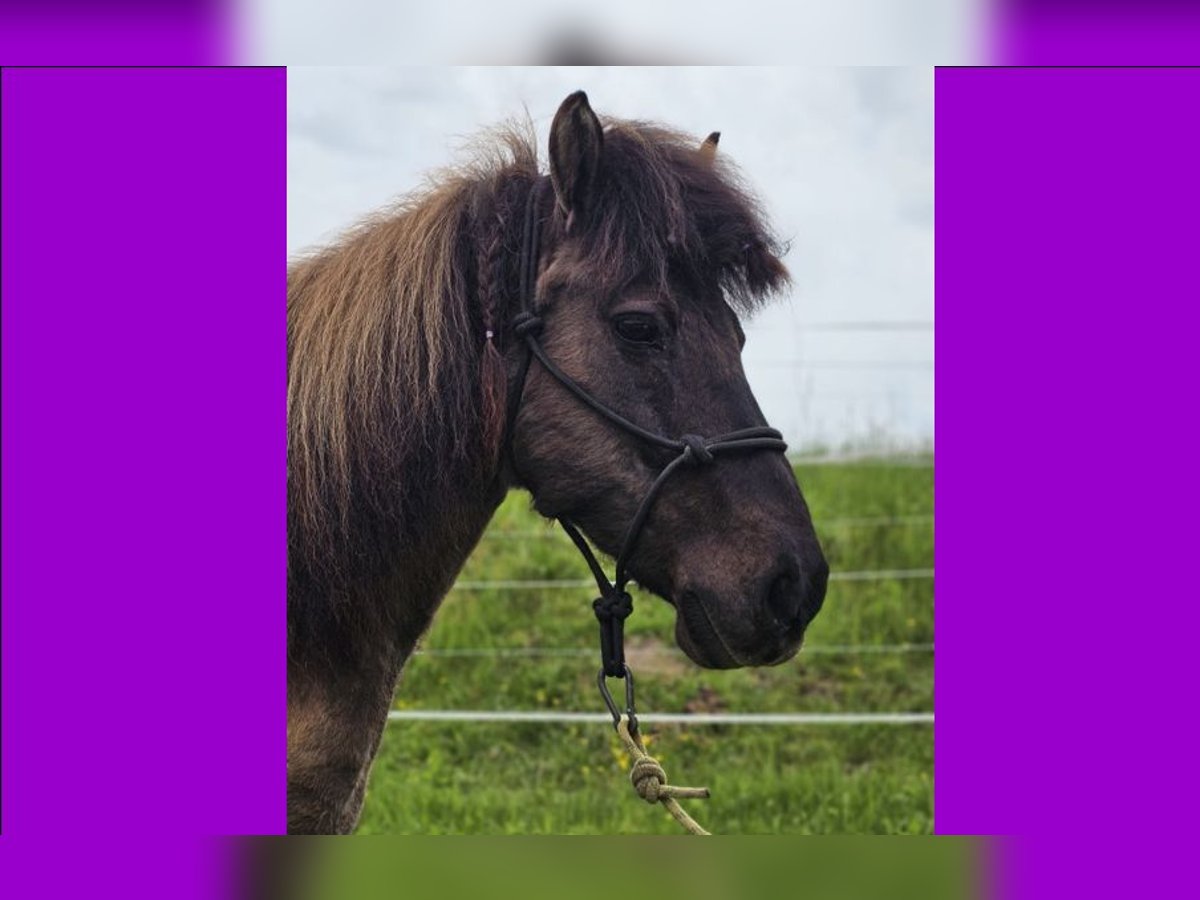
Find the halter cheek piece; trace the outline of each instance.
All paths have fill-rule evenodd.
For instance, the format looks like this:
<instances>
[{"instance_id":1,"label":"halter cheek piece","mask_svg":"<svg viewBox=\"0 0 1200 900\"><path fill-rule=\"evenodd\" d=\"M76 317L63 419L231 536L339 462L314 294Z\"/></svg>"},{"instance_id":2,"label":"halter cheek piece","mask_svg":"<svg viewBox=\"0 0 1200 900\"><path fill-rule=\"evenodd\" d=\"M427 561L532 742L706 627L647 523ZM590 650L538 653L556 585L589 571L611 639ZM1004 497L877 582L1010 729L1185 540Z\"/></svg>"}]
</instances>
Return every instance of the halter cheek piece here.
<instances>
[{"instance_id":1,"label":"halter cheek piece","mask_svg":"<svg viewBox=\"0 0 1200 900\"><path fill-rule=\"evenodd\" d=\"M632 599L626 589L629 579L627 565L657 497L672 474L682 466L709 466L718 454L763 450L785 452L787 446L778 430L768 427L751 427L709 438L687 433L674 440L646 430L606 406L558 368L546 354L538 339L544 323L536 314L535 286L539 254L541 222L539 201L549 179L540 175L529 193L525 215L520 275L520 298L523 308L512 320L513 333L528 347L508 409L508 432L511 436L531 361L536 358L542 367L577 399L616 426L639 439L677 454L660 472L642 500L628 528L617 558L614 582L609 581L582 533L566 518L557 519L583 556L601 593L592 605L600 625L602 667L596 681L616 724L621 715L606 686L607 676L626 679L626 705L632 730L636 731L632 674L625 662L623 648L623 623L632 611Z\"/></svg>"}]
</instances>

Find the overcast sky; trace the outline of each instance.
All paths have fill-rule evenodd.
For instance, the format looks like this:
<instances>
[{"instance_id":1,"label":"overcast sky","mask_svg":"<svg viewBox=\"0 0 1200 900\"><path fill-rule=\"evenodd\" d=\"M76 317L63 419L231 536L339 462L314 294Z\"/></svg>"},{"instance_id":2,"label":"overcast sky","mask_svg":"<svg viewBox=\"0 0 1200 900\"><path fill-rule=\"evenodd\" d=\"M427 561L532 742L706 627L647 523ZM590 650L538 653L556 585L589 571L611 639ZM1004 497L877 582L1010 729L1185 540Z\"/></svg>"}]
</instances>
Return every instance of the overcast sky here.
<instances>
[{"instance_id":1,"label":"overcast sky","mask_svg":"<svg viewBox=\"0 0 1200 900\"><path fill-rule=\"evenodd\" d=\"M562 97L582 87L598 112L620 117L654 119L701 136L721 130L720 152L736 161L762 197L777 232L792 242L786 261L795 281L791 295L747 322L746 371L769 422L782 430L793 449L856 446L881 442L904 448L932 446L933 433L933 94L930 69L710 68L288 68L288 255L328 240L360 217L419 185L424 175L453 161L464 141L480 129L528 109L540 133L543 160L546 129ZM818 327L880 322L926 323L896 331Z\"/></svg>"}]
</instances>

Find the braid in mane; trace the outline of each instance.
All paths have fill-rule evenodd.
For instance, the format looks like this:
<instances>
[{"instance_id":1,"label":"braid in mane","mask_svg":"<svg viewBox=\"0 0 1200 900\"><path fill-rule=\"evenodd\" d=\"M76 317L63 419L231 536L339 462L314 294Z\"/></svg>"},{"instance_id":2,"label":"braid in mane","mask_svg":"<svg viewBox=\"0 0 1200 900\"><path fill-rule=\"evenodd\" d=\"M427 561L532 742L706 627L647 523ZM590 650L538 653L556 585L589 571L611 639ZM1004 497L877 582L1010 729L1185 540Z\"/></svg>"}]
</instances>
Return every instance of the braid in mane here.
<instances>
[{"instance_id":1,"label":"braid in mane","mask_svg":"<svg viewBox=\"0 0 1200 900\"><path fill-rule=\"evenodd\" d=\"M477 225L480 250L477 263L477 283L484 333L484 342L480 373L483 445L489 455L488 462L494 464L499 458L506 424L507 376L504 361L499 349L509 304L508 289L511 284L512 263L510 259L515 249L507 238L513 226L511 201L517 187L525 179L499 176L489 190L483 191L477 215Z\"/></svg>"}]
</instances>

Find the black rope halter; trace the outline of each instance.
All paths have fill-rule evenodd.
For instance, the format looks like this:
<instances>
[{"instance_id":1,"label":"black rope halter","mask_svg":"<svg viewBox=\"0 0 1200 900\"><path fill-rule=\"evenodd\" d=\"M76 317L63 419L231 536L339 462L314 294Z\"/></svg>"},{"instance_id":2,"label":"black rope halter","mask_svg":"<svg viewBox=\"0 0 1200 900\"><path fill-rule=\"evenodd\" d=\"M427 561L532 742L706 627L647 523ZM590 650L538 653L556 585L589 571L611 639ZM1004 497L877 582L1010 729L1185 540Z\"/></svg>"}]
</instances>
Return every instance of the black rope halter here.
<instances>
[{"instance_id":1,"label":"black rope halter","mask_svg":"<svg viewBox=\"0 0 1200 900\"><path fill-rule=\"evenodd\" d=\"M641 440L676 453L675 457L662 469L643 498L627 530L617 558L614 581L609 581L585 538L570 520L560 517L558 521L579 550L592 573L601 595L592 603L600 628L602 666L597 679L600 691L616 723L621 716L607 688L605 678L616 677L626 679L626 705L632 729L636 731L632 674L624 660L623 624L632 611L632 599L626 589L630 578L627 566L654 503L671 475L683 466L708 466L718 454L763 450L785 452L787 447L780 432L770 427L751 427L708 438L689 433L673 439L651 432L609 408L561 370L549 359L538 339L544 322L536 313L536 283L542 220L539 202L549 179L541 175L531 188L526 205L520 275L520 296L523 309L512 320L513 333L525 343L529 353L524 357L508 410L509 434L515 422L531 360L536 358L543 368L580 401L613 424Z\"/></svg>"}]
</instances>

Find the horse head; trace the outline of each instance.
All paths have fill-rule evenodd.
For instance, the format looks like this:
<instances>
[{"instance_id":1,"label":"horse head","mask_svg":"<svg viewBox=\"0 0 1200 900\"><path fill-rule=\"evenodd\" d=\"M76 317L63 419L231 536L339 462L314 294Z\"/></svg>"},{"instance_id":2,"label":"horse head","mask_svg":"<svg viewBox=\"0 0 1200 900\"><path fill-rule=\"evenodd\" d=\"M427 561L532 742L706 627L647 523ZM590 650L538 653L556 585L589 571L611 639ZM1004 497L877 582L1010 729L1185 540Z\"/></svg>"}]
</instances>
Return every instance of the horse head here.
<instances>
[{"instance_id":1,"label":"horse head","mask_svg":"<svg viewBox=\"0 0 1200 900\"><path fill-rule=\"evenodd\" d=\"M585 394L646 432L685 440L703 465L683 466L661 485L625 561L630 576L675 607L678 645L699 665L715 668L778 664L798 652L807 625L822 607L829 571L798 483L782 452L705 453L704 439L766 425L745 376L740 357L746 339L738 318L787 284L787 272L758 206L727 161L717 156L717 132L701 143L654 125L614 121L602 125L582 91L565 99L553 121L549 141L550 182L530 301L539 319L539 345L556 368ZM521 393L509 430L509 454L515 479L530 490L540 513L574 522L603 550L617 556L643 501L677 452L612 423L542 365L531 365L513 389Z\"/></svg>"}]
</instances>

